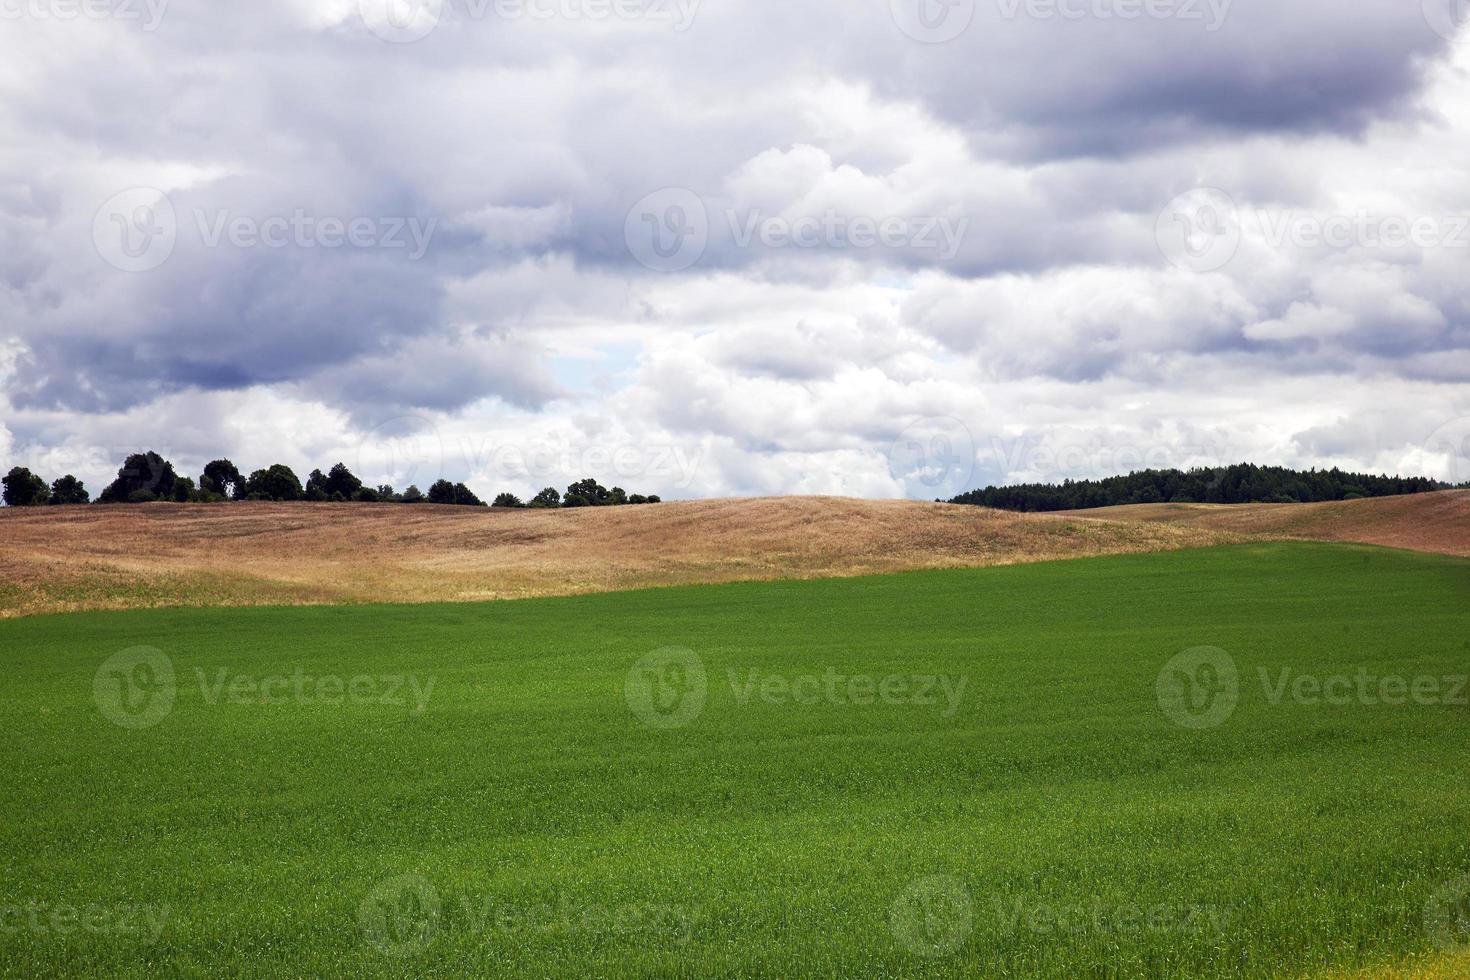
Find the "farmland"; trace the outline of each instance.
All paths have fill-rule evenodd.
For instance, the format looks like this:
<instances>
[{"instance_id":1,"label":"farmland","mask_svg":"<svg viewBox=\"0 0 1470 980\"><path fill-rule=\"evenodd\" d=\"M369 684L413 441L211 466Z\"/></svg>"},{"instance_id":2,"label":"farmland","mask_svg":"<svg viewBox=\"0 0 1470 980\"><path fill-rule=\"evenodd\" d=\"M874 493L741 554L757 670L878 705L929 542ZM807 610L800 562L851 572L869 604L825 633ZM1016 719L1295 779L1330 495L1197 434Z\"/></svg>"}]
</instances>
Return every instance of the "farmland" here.
<instances>
[{"instance_id":1,"label":"farmland","mask_svg":"<svg viewBox=\"0 0 1470 980\"><path fill-rule=\"evenodd\" d=\"M1351 542L1466 556L1470 556L1470 491L1460 490L1425 494L1303 504L1254 504L1226 505L1176 504L1143 504L1074 512L1071 516L1092 516L1101 520L1124 522L1150 522L1249 537Z\"/></svg>"},{"instance_id":2,"label":"farmland","mask_svg":"<svg viewBox=\"0 0 1470 980\"><path fill-rule=\"evenodd\" d=\"M0 798L0 961L11 974L701 975L1242 976L1463 975L1464 903L1470 894L1470 737L1462 684L1470 665L1470 561L1346 544L1253 543L1022 565L807 581L752 582L494 603L153 610L25 617L0 623L6 685L0 733L11 753Z\"/></svg>"},{"instance_id":3,"label":"farmland","mask_svg":"<svg viewBox=\"0 0 1470 980\"><path fill-rule=\"evenodd\" d=\"M1470 556L1470 490L1318 505L1150 505L1061 514L1023 514L909 501L869 501L844 498L780 498L691 501L647 507L548 511L356 504L332 505L258 503L0 509L0 618L55 612L176 606L259 606L381 602L467 602L751 580L824 578L940 568L983 567L1099 555L1157 552L1255 540L1332 540Z\"/></svg>"},{"instance_id":4,"label":"farmland","mask_svg":"<svg viewBox=\"0 0 1470 980\"><path fill-rule=\"evenodd\" d=\"M1240 540L1239 535L1154 522L1081 520L906 501L865 501L840 497L692 501L651 506L546 511L360 504L254 503L0 509L0 617L77 610L193 606L452 601L467 602L699 583L843 576L946 567L977 567L1069 557L1162 550Z\"/></svg>"}]
</instances>

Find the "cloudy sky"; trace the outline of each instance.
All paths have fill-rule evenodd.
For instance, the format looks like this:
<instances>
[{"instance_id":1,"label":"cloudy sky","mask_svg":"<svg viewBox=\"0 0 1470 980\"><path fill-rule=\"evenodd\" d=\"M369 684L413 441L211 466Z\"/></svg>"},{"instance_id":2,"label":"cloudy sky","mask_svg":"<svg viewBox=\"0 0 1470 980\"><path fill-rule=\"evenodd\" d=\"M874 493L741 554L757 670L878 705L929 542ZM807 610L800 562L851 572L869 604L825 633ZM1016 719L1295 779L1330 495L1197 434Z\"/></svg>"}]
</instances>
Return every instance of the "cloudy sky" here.
<instances>
[{"instance_id":1,"label":"cloudy sky","mask_svg":"<svg viewBox=\"0 0 1470 980\"><path fill-rule=\"evenodd\" d=\"M585 475L667 497L811 493L932 498L983 484L1108 475L1138 467L1239 462L1332 465L1470 481L1470 33L1451 0L972 0L0 0L0 465L81 476L95 494L130 450L158 449L191 475L220 454L249 469L283 461L301 473L342 459L370 481L425 485L441 475L523 495Z\"/></svg>"}]
</instances>

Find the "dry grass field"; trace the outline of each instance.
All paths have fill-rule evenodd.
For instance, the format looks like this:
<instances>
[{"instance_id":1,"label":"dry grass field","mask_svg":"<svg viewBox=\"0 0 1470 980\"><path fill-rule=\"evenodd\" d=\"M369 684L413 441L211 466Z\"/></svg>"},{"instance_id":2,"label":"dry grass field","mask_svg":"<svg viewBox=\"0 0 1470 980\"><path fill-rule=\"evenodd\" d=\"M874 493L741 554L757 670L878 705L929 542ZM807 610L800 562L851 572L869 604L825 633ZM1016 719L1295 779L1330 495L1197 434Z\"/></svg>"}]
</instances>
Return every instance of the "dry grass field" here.
<instances>
[{"instance_id":1,"label":"dry grass field","mask_svg":"<svg viewBox=\"0 0 1470 980\"><path fill-rule=\"evenodd\" d=\"M1312 504L1252 504L1240 505L1146 504L1070 512L1068 516L1120 521L1146 521L1252 537L1360 543L1470 557L1470 489L1428 494Z\"/></svg>"},{"instance_id":2,"label":"dry grass field","mask_svg":"<svg viewBox=\"0 0 1470 980\"><path fill-rule=\"evenodd\" d=\"M812 498L771 498L670 503L655 506L543 511L511 511L432 506L273 504L103 506L0 510L0 617L89 609L229 605L462 601L573 594L666 585L764 579L832 577L930 568L986 566L1062 558L1175 549L1240 540L1240 535L1204 528L1012 513L918 502Z\"/></svg>"},{"instance_id":3,"label":"dry grass field","mask_svg":"<svg viewBox=\"0 0 1470 980\"><path fill-rule=\"evenodd\" d=\"M910 501L870 501L836 498L778 498L700 501L590 510L512 511L430 506L273 504L0 509L0 617L79 610L187 606L487 600L741 580L832 577L943 567L974 567L1110 554L1167 550L1255 539L1299 539L1366 543L1470 556L1470 490L1420 496L1306 505L1143 505L1063 514L1031 515Z\"/></svg>"}]
</instances>

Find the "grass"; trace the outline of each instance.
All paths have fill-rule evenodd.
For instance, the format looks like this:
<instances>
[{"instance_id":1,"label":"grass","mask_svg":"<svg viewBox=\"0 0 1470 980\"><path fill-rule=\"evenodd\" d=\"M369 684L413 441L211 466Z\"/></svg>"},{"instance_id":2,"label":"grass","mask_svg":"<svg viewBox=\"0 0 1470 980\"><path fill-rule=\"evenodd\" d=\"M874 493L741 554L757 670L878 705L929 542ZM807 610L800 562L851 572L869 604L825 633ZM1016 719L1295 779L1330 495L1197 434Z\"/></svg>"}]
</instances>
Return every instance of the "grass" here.
<instances>
[{"instance_id":1,"label":"grass","mask_svg":"<svg viewBox=\"0 0 1470 980\"><path fill-rule=\"evenodd\" d=\"M1454 883L1470 872L1470 718L1463 704L1271 703L1257 675L1448 677L1470 672L1470 561L1352 546L1276 543L1021 566L828 581L749 583L491 604L83 613L0 622L0 736L10 755L0 779L0 974L582 975L1389 976L1403 963L1459 962L1464 921L1424 914L1465 900ZM1239 705L1215 728L1184 728L1165 717L1156 688L1161 670L1180 650L1221 647L1239 669ZM171 709L149 728L121 727L103 714L167 704L96 676L105 659L139 645L159 648L178 678ZM295 673L360 681L355 703L330 704L294 694ZM665 653L673 668L629 671L653 650L688 649L709 678L703 708L682 727L663 727L699 705L688 654ZM943 676L961 696L916 704L917 675ZM825 674L872 677L872 688L836 685L826 694ZM278 676L268 699L242 682Z\"/></svg>"},{"instance_id":2,"label":"grass","mask_svg":"<svg viewBox=\"0 0 1470 980\"><path fill-rule=\"evenodd\" d=\"M1146 552L1237 542L1240 535L1153 522L1083 520L900 500L876 501L811 497L684 501L643 507L513 510L421 505L270 503L0 508L0 618L50 613L147 608L480 601L738 581L838 577L939 568L980 567L1073 557Z\"/></svg>"},{"instance_id":3,"label":"grass","mask_svg":"<svg viewBox=\"0 0 1470 980\"><path fill-rule=\"evenodd\" d=\"M1368 544L1470 557L1470 490L1452 490L1432 493L1302 504L1255 504L1211 505L1166 503L1115 506L1071 513L1078 516L1121 522L1147 521L1237 535L1249 540L1268 538Z\"/></svg>"}]
</instances>

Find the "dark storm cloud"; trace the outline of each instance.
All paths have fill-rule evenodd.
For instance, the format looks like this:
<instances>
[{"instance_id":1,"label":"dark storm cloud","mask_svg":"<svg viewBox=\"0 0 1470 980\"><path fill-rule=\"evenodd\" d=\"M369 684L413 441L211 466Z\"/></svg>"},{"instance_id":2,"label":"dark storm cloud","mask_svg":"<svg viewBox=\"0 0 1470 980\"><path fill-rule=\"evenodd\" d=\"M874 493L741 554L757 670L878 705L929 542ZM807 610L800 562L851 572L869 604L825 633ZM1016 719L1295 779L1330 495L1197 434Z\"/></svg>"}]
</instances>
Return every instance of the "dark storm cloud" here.
<instances>
[{"instance_id":1,"label":"dark storm cloud","mask_svg":"<svg viewBox=\"0 0 1470 980\"><path fill-rule=\"evenodd\" d=\"M0 47L0 368L18 343L4 393L14 410L88 415L134 409L181 392L236 392L269 385L344 413L356 427L414 409L450 414L483 400L535 411L564 396L546 367L563 330L596 330L631 348L648 341L628 326L716 332L698 383L668 367L649 377L670 426L758 433L787 425L814 446L840 428L801 400L866 372L922 383L932 354L967 359L988 379L1034 377L1101 384L1120 377L1188 390L1170 358L1260 365L1287 374L1379 371L1462 381L1465 337L1464 278L1440 265L1323 279L1321 255L1243 253L1236 265L1197 277L1164 267L1152 224L1170 197L1205 182L1227 185L1243 203L1332 204L1328 157L1291 155L1314 139L1346 154L1379 123L1416 120L1428 75L1450 52L1413 0L1192 2L1204 19L1108 16L1130 0L1061 0L1082 17L1046 16L1046 1L978 0L971 24L946 44L925 44L903 33L888 0L702 3L685 32L658 25L497 21L456 0L440 27L415 44L387 44L364 25L354 0L267 0L241 5L174 0L157 32L110 24L8 24ZM434 225L424 249L204 243L199 211L208 232L220 218L413 219ZM775 249L736 240L753 212L799 222L830 211L851 218L949 221L954 247L853 247L849 240ZM109 268L93 243L94 215L113 194L140 185L167 190L179 236L166 262L141 272ZM707 210L707 243L687 270L663 276L639 264L626 235L635 202L663 188L692 188ZM740 306L747 295L789 288L836 296L858 284L874 288L878 326L844 333L816 299L799 316ZM760 402L787 382L806 387L776 411ZM677 292L715 278L704 306ZM725 382L729 403L707 402L701 390Z\"/></svg>"},{"instance_id":2,"label":"dark storm cloud","mask_svg":"<svg viewBox=\"0 0 1470 980\"><path fill-rule=\"evenodd\" d=\"M421 409L450 412L492 395L515 407L537 409L561 393L533 349L506 337L493 335L462 338L427 338L415 341L390 354L368 356L327 369L304 384L308 392L347 408L361 428L371 428L387 419Z\"/></svg>"},{"instance_id":3,"label":"dark storm cloud","mask_svg":"<svg viewBox=\"0 0 1470 980\"><path fill-rule=\"evenodd\" d=\"M919 98L944 117L966 127L979 144L1036 158L1089 154L1132 156L1150 148L1211 137L1257 133L1359 133L1370 120L1407 112L1421 83L1423 66L1446 51L1448 41L1430 28L1419 4L1397 0L1360 0L1348 6L1329 0L1219 0L1161 5L1176 16L1120 18L1116 11L1142 6L1114 0L995 0L982 2L969 29L949 43L917 47L895 43L888 71L871 64L866 72L882 92ZM1075 18L1046 11L1076 11Z\"/></svg>"},{"instance_id":4,"label":"dark storm cloud","mask_svg":"<svg viewBox=\"0 0 1470 980\"><path fill-rule=\"evenodd\" d=\"M118 411L182 389L227 390L301 380L363 360L358 383L325 385L318 395L353 405L372 399L361 384L374 375L366 365L403 357L393 372L379 372L385 401L409 395L406 404L451 409L498 393L525 404L545 388L502 372L475 370L472 358L446 374L439 363L425 363L422 383L411 381L415 366L406 352L416 340L442 333L444 280L460 269L478 269L491 251L478 231L448 225L398 182L371 183L356 176L333 187L331 173L302 171L294 181L224 178L168 194L155 213L175 230L173 242L156 267L134 272L108 267L111 246L81 256L81 269L54 264L42 291L62 296L90 275L97 302L70 300L37 311L21 329L28 351L19 359L9 395L18 408ZM94 229L72 220L73 236L90 236ZM530 378L539 370L532 357L520 359Z\"/></svg>"},{"instance_id":5,"label":"dark storm cloud","mask_svg":"<svg viewBox=\"0 0 1470 980\"><path fill-rule=\"evenodd\" d=\"M256 211L194 211L201 197L177 194L178 246L162 267L138 274L109 269L100 273L108 303L43 315L25 337L31 355L21 362L13 398L20 407L81 407L91 410L118 410L181 388L221 389L291 380L364 355L391 349L403 339L436 329L441 298L435 270L393 250L231 244L226 234L209 246L210 225L226 214L255 222L293 215L294 207Z\"/></svg>"}]
</instances>

